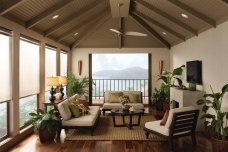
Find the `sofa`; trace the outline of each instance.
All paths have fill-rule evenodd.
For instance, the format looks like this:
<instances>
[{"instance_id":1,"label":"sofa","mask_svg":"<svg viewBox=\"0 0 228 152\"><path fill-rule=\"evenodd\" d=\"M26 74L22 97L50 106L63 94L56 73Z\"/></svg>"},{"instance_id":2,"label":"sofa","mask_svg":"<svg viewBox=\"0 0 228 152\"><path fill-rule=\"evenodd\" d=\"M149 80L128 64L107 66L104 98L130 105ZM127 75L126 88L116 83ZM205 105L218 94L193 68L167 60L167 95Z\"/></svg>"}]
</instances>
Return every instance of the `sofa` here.
<instances>
[{"instance_id":1,"label":"sofa","mask_svg":"<svg viewBox=\"0 0 228 152\"><path fill-rule=\"evenodd\" d=\"M88 114L86 114L76 118L72 117L72 114L69 107L69 104L76 101L76 100L80 98L81 97L77 94L73 96L67 99L66 99L57 105L58 109L59 112L62 119L62 127L60 128L67 129L74 129L87 128L91 130L91 137L98 123L98 121L100 117L100 106L89 106Z\"/></svg>"},{"instance_id":2,"label":"sofa","mask_svg":"<svg viewBox=\"0 0 228 152\"><path fill-rule=\"evenodd\" d=\"M142 96L142 92L140 91L105 91L104 94L104 103L102 107L102 111L104 116L106 111L110 111L112 109L121 109L123 105L122 104L120 100L119 101L119 96L124 95L130 96L129 97L129 102L125 104L134 107L134 109L139 110L143 110L144 112L144 106L142 102L143 102ZM135 99L133 98L132 100L131 96L136 97Z\"/></svg>"}]
</instances>

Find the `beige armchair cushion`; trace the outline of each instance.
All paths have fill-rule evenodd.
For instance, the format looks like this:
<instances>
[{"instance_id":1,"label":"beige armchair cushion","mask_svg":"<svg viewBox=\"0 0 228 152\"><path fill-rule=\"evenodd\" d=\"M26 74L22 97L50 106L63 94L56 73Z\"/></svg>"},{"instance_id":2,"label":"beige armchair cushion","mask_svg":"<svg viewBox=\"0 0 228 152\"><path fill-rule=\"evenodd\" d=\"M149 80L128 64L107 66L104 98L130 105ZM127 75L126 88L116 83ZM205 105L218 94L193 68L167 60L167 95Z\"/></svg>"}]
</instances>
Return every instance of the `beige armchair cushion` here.
<instances>
[{"instance_id":1,"label":"beige armchair cushion","mask_svg":"<svg viewBox=\"0 0 228 152\"><path fill-rule=\"evenodd\" d=\"M160 125L161 120L157 120L157 121L146 122L145 124L145 128L152 130L159 133L163 135L169 136L169 129L164 126Z\"/></svg>"}]
</instances>

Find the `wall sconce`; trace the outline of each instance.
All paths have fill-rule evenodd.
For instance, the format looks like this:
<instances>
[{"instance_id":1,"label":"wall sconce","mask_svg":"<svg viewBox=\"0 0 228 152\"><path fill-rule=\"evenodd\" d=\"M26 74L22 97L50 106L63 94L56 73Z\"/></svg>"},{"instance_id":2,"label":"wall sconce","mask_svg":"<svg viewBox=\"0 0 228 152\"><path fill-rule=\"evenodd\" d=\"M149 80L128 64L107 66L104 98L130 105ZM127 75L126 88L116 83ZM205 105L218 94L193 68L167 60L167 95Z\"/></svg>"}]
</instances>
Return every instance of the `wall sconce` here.
<instances>
[{"instance_id":1,"label":"wall sconce","mask_svg":"<svg viewBox=\"0 0 228 152\"><path fill-rule=\"evenodd\" d=\"M163 70L164 66L164 61L163 60L159 60L159 75L162 75Z\"/></svg>"},{"instance_id":2,"label":"wall sconce","mask_svg":"<svg viewBox=\"0 0 228 152\"><path fill-rule=\"evenodd\" d=\"M82 71L82 60L79 60L78 63L78 74L81 75Z\"/></svg>"},{"instance_id":3,"label":"wall sconce","mask_svg":"<svg viewBox=\"0 0 228 152\"><path fill-rule=\"evenodd\" d=\"M48 77L46 83L47 86L51 86L51 90L50 91L51 97L50 95L49 99L53 104L55 100L56 99L54 95L56 92L53 86L58 86L59 85L59 81L58 77Z\"/></svg>"}]
</instances>

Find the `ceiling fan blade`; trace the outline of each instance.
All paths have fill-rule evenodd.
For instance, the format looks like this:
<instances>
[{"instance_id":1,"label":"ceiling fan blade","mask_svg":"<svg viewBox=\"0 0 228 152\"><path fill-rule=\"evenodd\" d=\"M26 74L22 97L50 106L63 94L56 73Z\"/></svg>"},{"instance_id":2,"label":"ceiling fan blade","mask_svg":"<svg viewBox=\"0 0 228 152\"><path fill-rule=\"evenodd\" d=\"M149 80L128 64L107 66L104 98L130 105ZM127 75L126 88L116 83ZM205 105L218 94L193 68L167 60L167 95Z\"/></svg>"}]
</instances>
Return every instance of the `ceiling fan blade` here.
<instances>
[{"instance_id":1,"label":"ceiling fan blade","mask_svg":"<svg viewBox=\"0 0 228 152\"><path fill-rule=\"evenodd\" d=\"M111 29L109 30L118 34L122 34L119 30L113 29Z\"/></svg>"},{"instance_id":2,"label":"ceiling fan blade","mask_svg":"<svg viewBox=\"0 0 228 152\"><path fill-rule=\"evenodd\" d=\"M147 36L147 34L138 32L128 31L130 32L126 32L125 35L134 36L145 36L143 37Z\"/></svg>"}]
</instances>

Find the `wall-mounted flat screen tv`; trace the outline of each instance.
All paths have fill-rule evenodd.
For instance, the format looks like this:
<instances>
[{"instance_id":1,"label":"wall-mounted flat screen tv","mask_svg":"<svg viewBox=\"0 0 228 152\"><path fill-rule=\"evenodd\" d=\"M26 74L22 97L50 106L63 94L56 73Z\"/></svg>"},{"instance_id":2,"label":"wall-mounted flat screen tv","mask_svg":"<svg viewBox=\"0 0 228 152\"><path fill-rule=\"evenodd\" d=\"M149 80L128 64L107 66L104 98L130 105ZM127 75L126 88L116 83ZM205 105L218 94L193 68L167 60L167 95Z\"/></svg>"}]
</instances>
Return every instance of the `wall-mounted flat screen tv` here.
<instances>
[{"instance_id":1,"label":"wall-mounted flat screen tv","mask_svg":"<svg viewBox=\"0 0 228 152\"><path fill-rule=\"evenodd\" d=\"M195 60L197 61L190 61L186 63L188 65L186 66L187 72L187 82L194 82L198 84L202 84L202 61L201 61Z\"/></svg>"}]
</instances>

